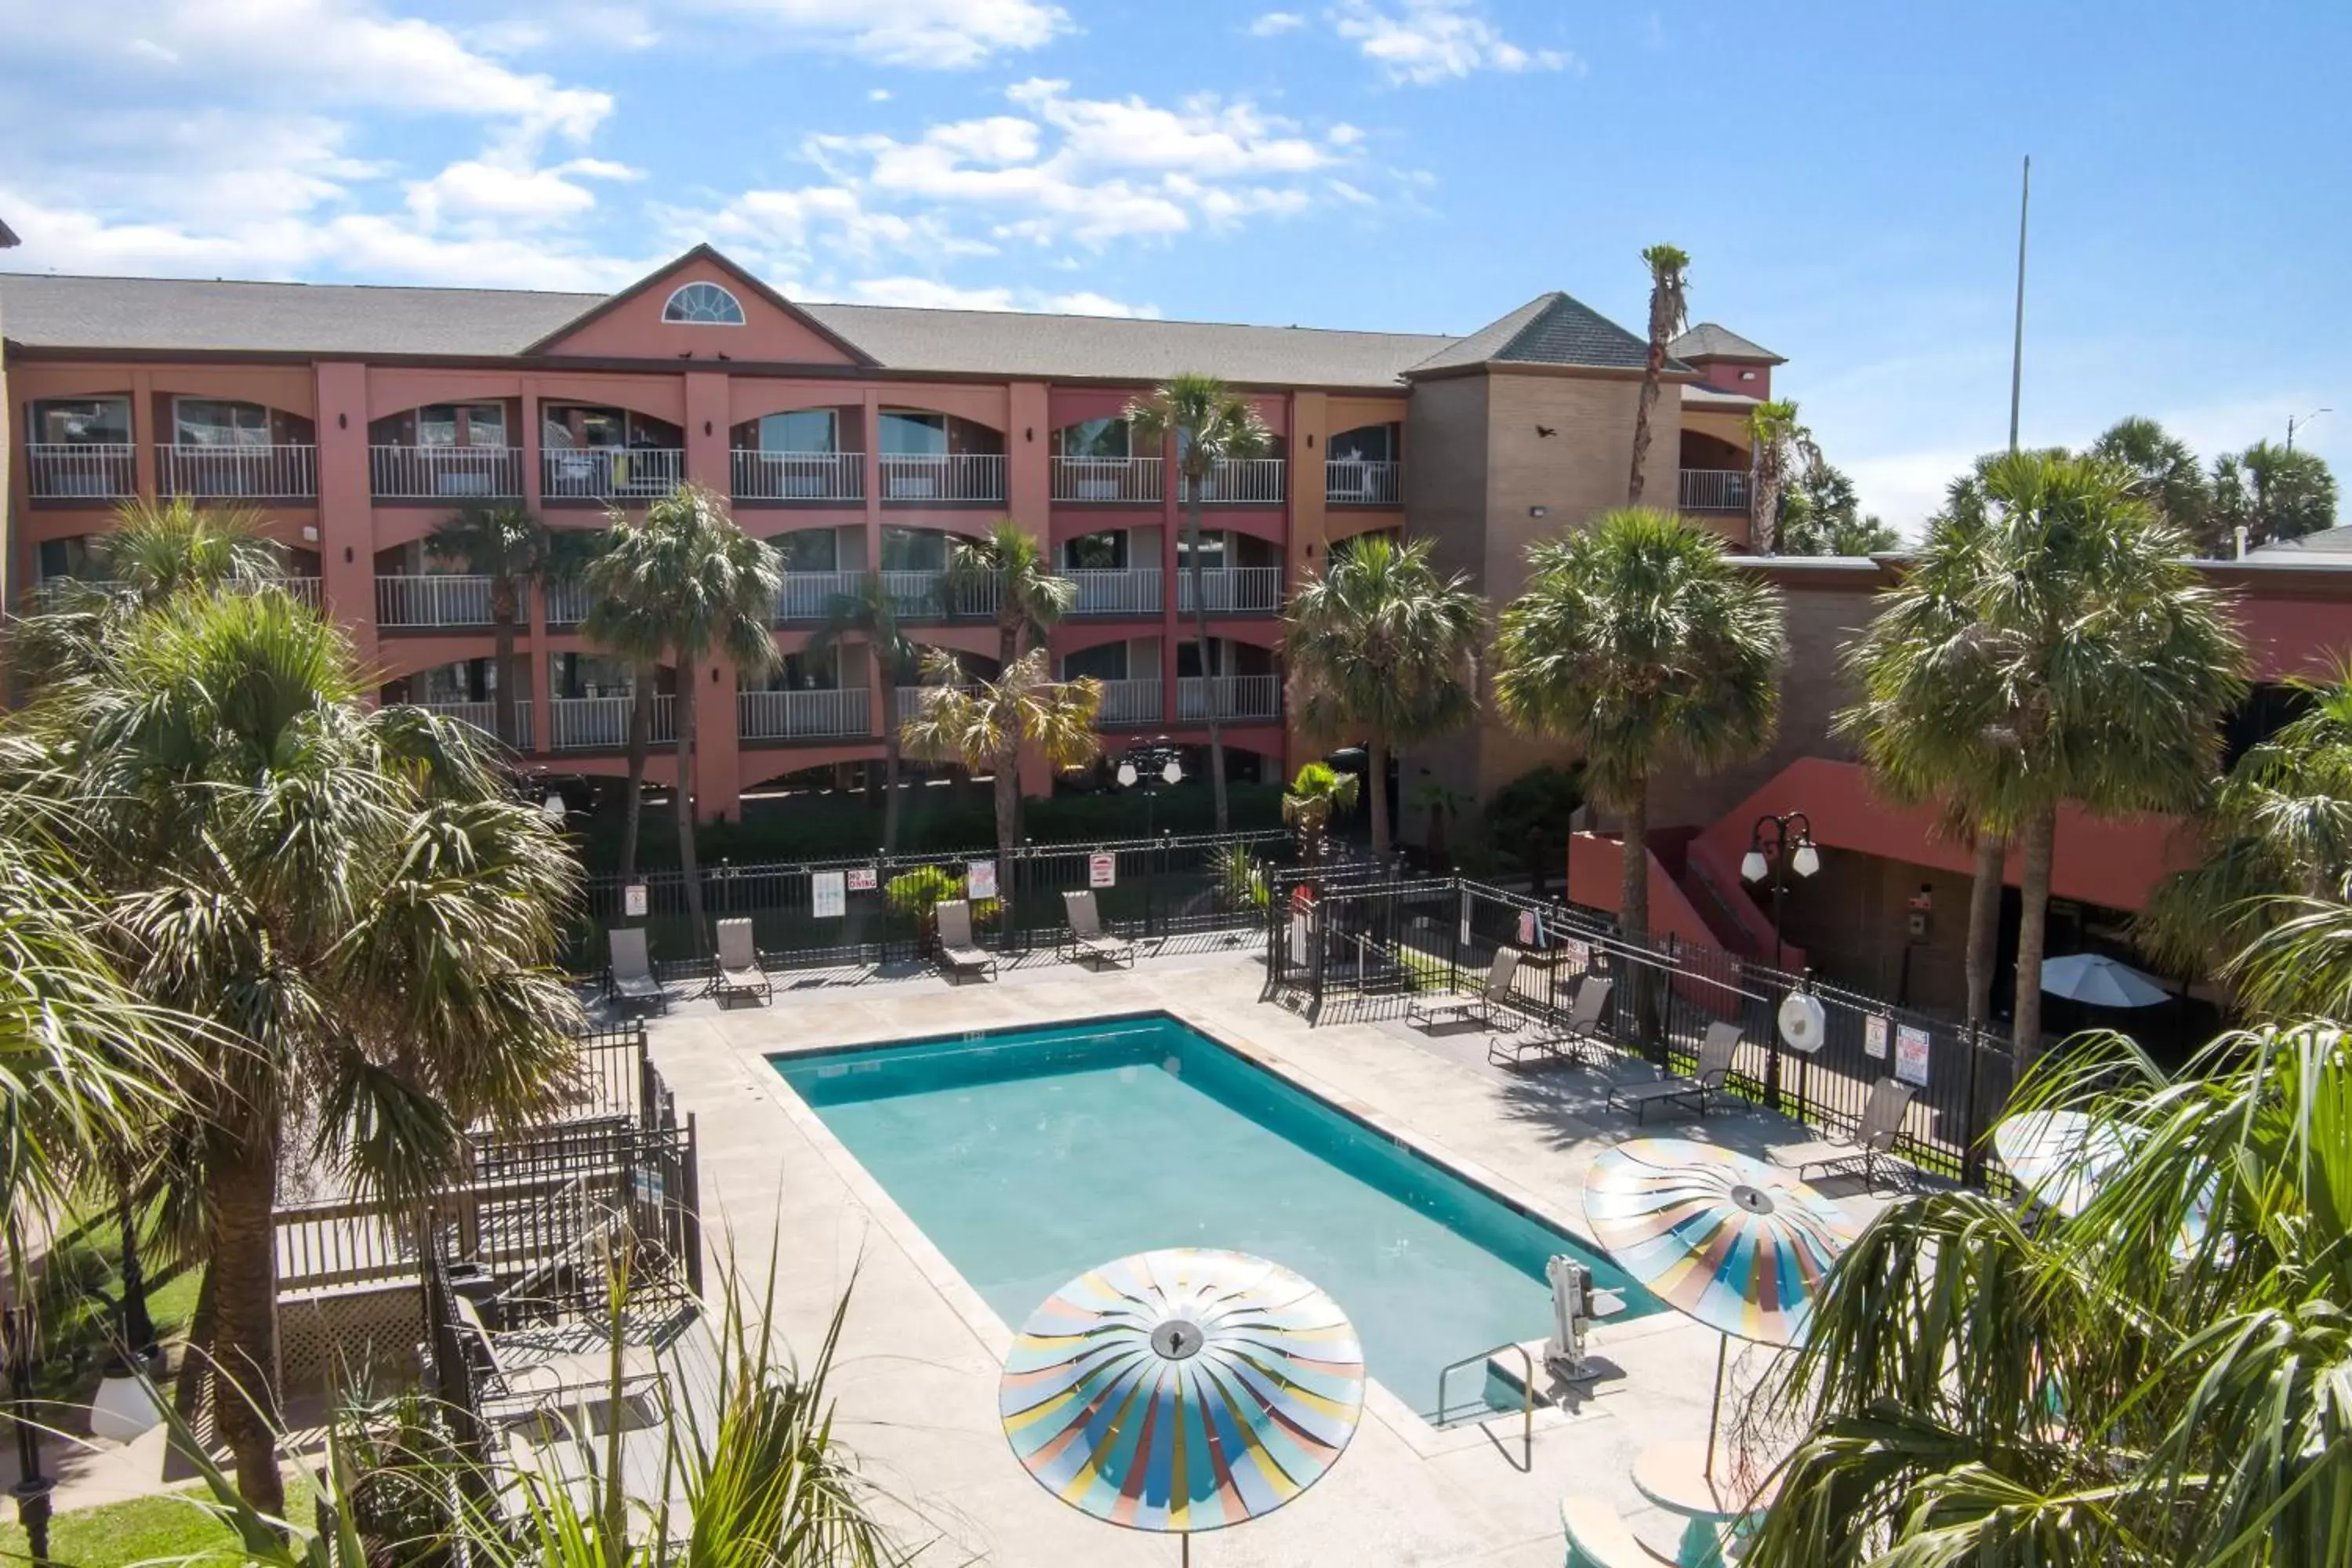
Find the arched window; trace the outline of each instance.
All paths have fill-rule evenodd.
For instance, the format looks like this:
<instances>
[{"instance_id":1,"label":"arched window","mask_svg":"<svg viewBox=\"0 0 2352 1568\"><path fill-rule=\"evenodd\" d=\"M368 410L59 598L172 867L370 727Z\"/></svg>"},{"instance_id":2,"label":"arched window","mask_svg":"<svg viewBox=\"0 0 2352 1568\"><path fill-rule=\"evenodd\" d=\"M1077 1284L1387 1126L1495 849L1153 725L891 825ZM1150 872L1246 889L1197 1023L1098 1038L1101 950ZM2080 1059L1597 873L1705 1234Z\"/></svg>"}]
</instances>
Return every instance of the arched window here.
<instances>
[{"instance_id":1,"label":"arched window","mask_svg":"<svg viewBox=\"0 0 2352 1568\"><path fill-rule=\"evenodd\" d=\"M716 283L698 280L681 286L672 293L665 306L662 318L665 322L711 325L742 325L745 319L741 305L732 294Z\"/></svg>"}]
</instances>

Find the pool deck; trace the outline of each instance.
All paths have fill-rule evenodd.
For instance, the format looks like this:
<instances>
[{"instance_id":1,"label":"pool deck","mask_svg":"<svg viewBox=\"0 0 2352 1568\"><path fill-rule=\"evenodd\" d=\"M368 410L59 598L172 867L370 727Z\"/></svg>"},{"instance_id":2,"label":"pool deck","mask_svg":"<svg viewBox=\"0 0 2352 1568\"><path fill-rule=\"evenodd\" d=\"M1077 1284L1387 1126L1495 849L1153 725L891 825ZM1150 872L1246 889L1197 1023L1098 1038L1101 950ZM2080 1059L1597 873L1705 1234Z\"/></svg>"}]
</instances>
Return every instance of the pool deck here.
<instances>
[{"instance_id":1,"label":"pool deck","mask_svg":"<svg viewBox=\"0 0 2352 1568\"><path fill-rule=\"evenodd\" d=\"M997 1385L1010 1331L765 1063L767 1055L966 1030L1055 1024L1126 1012L1164 1009L1580 1236L1582 1172L1599 1151L1636 1132L1628 1118L1601 1110L1609 1077L1575 1068L1521 1075L1486 1065L1479 1035L1428 1036L1397 1023L1319 1026L1258 999L1262 963L1245 951L1210 947L1143 959L1133 971L1097 972L1037 956L986 983L780 974L773 1006L729 1008L682 999L649 1025L652 1050L683 1111L698 1118L705 1228L715 1257L730 1252L741 1289L757 1297L773 1274L776 1329L794 1351L814 1350L840 1293L856 1284L835 1380L841 1434L865 1459L871 1478L908 1509L908 1540L937 1539L922 1561L1011 1564L1174 1564L1178 1543L1091 1521L1050 1497L1013 1461L996 1419ZM1531 1471L1520 1469L1519 1416L1435 1432L1375 1384L1355 1443L1326 1479L1276 1515L1198 1541L1203 1565L1470 1564L1557 1568L1565 1556L1558 1505L1573 1489L1613 1501L1646 1544L1671 1556L1683 1521L1647 1503L1632 1480L1634 1455L1654 1444L1705 1437L1718 1337L1672 1310L1595 1332L1592 1348L1610 1371L1587 1394L1538 1414ZM1693 1137L1756 1152L1807 1136L1790 1122L1733 1103L1707 1120L1655 1116L1642 1134ZM1733 1344L1733 1384L1753 1382L1773 1352ZM1831 1188L1858 1223L1875 1206L1853 1183Z\"/></svg>"}]
</instances>

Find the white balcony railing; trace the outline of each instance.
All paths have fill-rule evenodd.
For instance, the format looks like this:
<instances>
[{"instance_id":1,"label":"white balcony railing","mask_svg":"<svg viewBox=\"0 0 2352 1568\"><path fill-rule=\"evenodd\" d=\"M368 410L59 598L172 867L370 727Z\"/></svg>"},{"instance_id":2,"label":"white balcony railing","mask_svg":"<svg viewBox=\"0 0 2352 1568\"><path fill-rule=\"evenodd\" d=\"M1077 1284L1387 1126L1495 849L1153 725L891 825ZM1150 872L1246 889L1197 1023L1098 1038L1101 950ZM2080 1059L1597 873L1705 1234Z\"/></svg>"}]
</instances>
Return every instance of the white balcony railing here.
<instances>
[{"instance_id":1,"label":"white balcony railing","mask_svg":"<svg viewBox=\"0 0 2352 1568\"><path fill-rule=\"evenodd\" d=\"M1160 572L1157 569L1137 570L1071 570L1062 574L1076 584L1077 595L1071 614L1080 616L1137 616L1159 614L1162 605Z\"/></svg>"},{"instance_id":2,"label":"white balcony railing","mask_svg":"<svg viewBox=\"0 0 2352 1568\"><path fill-rule=\"evenodd\" d=\"M1280 609L1283 589L1283 570L1279 566L1204 570L1201 574L1202 593L1211 614L1268 613ZM1189 615L1194 608L1193 574L1188 570L1179 568L1179 612Z\"/></svg>"},{"instance_id":3,"label":"white balcony railing","mask_svg":"<svg viewBox=\"0 0 2352 1568\"><path fill-rule=\"evenodd\" d=\"M1114 728L1157 724L1162 721L1162 684L1158 679L1105 680L1097 721L1099 728Z\"/></svg>"},{"instance_id":4,"label":"white balcony railing","mask_svg":"<svg viewBox=\"0 0 2352 1568\"><path fill-rule=\"evenodd\" d=\"M1746 512L1748 507L1748 474L1746 470L1684 469L1679 470L1678 506L1688 510Z\"/></svg>"},{"instance_id":5,"label":"white balcony railing","mask_svg":"<svg viewBox=\"0 0 2352 1568\"><path fill-rule=\"evenodd\" d=\"M1222 719L1268 719L1279 713L1279 678L1271 674L1261 675L1182 678L1179 681L1179 720L1196 722L1209 716L1212 687L1215 688L1218 716Z\"/></svg>"},{"instance_id":6,"label":"white balcony railing","mask_svg":"<svg viewBox=\"0 0 2352 1568\"><path fill-rule=\"evenodd\" d=\"M1005 497L1005 458L1000 454L957 454L925 456L885 454L880 458L881 499L887 501L1001 502Z\"/></svg>"},{"instance_id":7,"label":"white balcony railing","mask_svg":"<svg viewBox=\"0 0 2352 1568\"><path fill-rule=\"evenodd\" d=\"M637 499L663 496L684 481L684 452L681 448L634 447L582 447L542 450L542 497L548 500Z\"/></svg>"},{"instance_id":8,"label":"white balcony railing","mask_svg":"<svg viewBox=\"0 0 2352 1568\"><path fill-rule=\"evenodd\" d=\"M83 499L100 500L128 498L137 494L135 450L131 444L64 443L33 443L25 447L27 494L35 499Z\"/></svg>"},{"instance_id":9,"label":"white balcony railing","mask_svg":"<svg viewBox=\"0 0 2352 1568\"><path fill-rule=\"evenodd\" d=\"M1051 465L1051 498L1053 501L1083 503L1159 502L1162 498L1164 465L1160 458L1054 458Z\"/></svg>"},{"instance_id":10,"label":"white balcony railing","mask_svg":"<svg viewBox=\"0 0 2352 1568\"><path fill-rule=\"evenodd\" d=\"M515 447L434 446L374 446L370 448L372 493L376 499L447 500L520 498L522 493L522 453Z\"/></svg>"},{"instance_id":11,"label":"white balcony railing","mask_svg":"<svg viewBox=\"0 0 2352 1568\"><path fill-rule=\"evenodd\" d=\"M1398 503L1401 465L1392 461L1334 459L1326 462L1326 500L1332 504L1376 505L1388 506Z\"/></svg>"},{"instance_id":12,"label":"white balcony railing","mask_svg":"<svg viewBox=\"0 0 2352 1568\"><path fill-rule=\"evenodd\" d=\"M491 624L491 579L486 575L437 574L379 575L376 580L376 620L381 627L485 626Z\"/></svg>"},{"instance_id":13,"label":"white balcony railing","mask_svg":"<svg viewBox=\"0 0 2352 1568\"><path fill-rule=\"evenodd\" d=\"M1280 504L1284 499L1284 458L1250 458L1218 461L1202 484L1201 498L1204 502L1246 504Z\"/></svg>"},{"instance_id":14,"label":"white balcony railing","mask_svg":"<svg viewBox=\"0 0 2352 1568\"><path fill-rule=\"evenodd\" d=\"M863 500L865 461L863 453L822 453L736 449L731 456L733 496L740 500L852 501Z\"/></svg>"},{"instance_id":15,"label":"white balcony railing","mask_svg":"<svg viewBox=\"0 0 2352 1568\"><path fill-rule=\"evenodd\" d=\"M940 589L945 573L930 571L891 571L881 572L880 576L901 618L941 619L943 609ZM953 605L945 608L956 618L987 618L995 616L997 596L993 581L982 580L967 584L958 592Z\"/></svg>"},{"instance_id":16,"label":"white balcony railing","mask_svg":"<svg viewBox=\"0 0 2352 1568\"><path fill-rule=\"evenodd\" d=\"M894 704L897 721L902 725L919 711L925 692L933 689L929 684L898 687L894 693ZM955 689L968 694L977 689L975 683L958 683Z\"/></svg>"},{"instance_id":17,"label":"white balcony railing","mask_svg":"<svg viewBox=\"0 0 2352 1568\"><path fill-rule=\"evenodd\" d=\"M807 622L824 620L830 614L833 603L837 596L857 594L867 576L863 571L785 573L777 598L776 620Z\"/></svg>"},{"instance_id":18,"label":"white balcony railing","mask_svg":"<svg viewBox=\"0 0 2352 1568\"><path fill-rule=\"evenodd\" d=\"M455 701L436 700L415 703L417 707L467 722L495 738L497 731L496 706L495 701ZM530 701L521 700L516 704L517 750L529 751L532 746Z\"/></svg>"},{"instance_id":19,"label":"white balcony railing","mask_svg":"<svg viewBox=\"0 0 2352 1568\"><path fill-rule=\"evenodd\" d=\"M853 688L832 689L749 690L738 692L739 737L747 740L856 736L869 735L869 691L863 685Z\"/></svg>"},{"instance_id":20,"label":"white balcony railing","mask_svg":"<svg viewBox=\"0 0 2352 1568\"><path fill-rule=\"evenodd\" d=\"M576 626L583 619L594 601L593 596L584 584L575 581L548 582L543 588L546 621L551 626Z\"/></svg>"},{"instance_id":21,"label":"white balcony railing","mask_svg":"<svg viewBox=\"0 0 2352 1568\"><path fill-rule=\"evenodd\" d=\"M560 699L551 700L551 742L553 750L624 750L627 745L634 697L624 696ZM675 741L675 696L664 694L653 698L651 718L651 742L667 745Z\"/></svg>"},{"instance_id":22,"label":"white balcony railing","mask_svg":"<svg viewBox=\"0 0 2352 1568\"><path fill-rule=\"evenodd\" d=\"M309 444L218 446L159 444L156 450L158 493L201 499L263 498L275 499L311 498L316 494L316 447Z\"/></svg>"},{"instance_id":23,"label":"white balcony railing","mask_svg":"<svg viewBox=\"0 0 2352 1568\"><path fill-rule=\"evenodd\" d=\"M276 580L278 586L298 601L314 611L320 609L322 604L322 581L317 577L287 577Z\"/></svg>"}]
</instances>

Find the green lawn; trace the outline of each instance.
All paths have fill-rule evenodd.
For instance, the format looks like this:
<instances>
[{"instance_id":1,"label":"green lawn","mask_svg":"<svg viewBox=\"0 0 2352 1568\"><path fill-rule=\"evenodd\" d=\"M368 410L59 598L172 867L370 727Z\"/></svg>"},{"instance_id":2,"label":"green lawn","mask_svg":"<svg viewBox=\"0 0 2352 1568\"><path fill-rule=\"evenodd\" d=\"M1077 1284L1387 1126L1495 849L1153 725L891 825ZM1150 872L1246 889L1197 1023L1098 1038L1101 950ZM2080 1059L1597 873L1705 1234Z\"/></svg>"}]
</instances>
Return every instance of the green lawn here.
<instances>
[{"instance_id":1,"label":"green lawn","mask_svg":"<svg viewBox=\"0 0 2352 1568\"><path fill-rule=\"evenodd\" d=\"M50 1560L75 1568L115 1568L154 1560L195 1562L205 1568L229 1568L243 1558L236 1535L191 1499L205 1496L202 1486L55 1515L50 1527ZM307 1527L312 1523L312 1489L305 1475L291 1472L288 1481L288 1515L292 1521ZM29 1546L11 1508L0 1528L0 1558L22 1562Z\"/></svg>"},{"instance_id":2,"label":"green lawn","mask_svg":"<svg viewBox=\"0 0 2352 1568\"><path fill-rule=\"evenodd\" d=\"M84 1214L59 1233L43 1259L40 1310L44 1326L43 1353L35 1391L38 1398L86 1406L111 1346L119 1289L120 1227L110 1207L101 1214ZM167 1342L184 1333L193 1317L203 1275L199 1268L163 1269L150 1258L145 1265L148 1309L160 1337Z\"/></svg>"}]
</instances>

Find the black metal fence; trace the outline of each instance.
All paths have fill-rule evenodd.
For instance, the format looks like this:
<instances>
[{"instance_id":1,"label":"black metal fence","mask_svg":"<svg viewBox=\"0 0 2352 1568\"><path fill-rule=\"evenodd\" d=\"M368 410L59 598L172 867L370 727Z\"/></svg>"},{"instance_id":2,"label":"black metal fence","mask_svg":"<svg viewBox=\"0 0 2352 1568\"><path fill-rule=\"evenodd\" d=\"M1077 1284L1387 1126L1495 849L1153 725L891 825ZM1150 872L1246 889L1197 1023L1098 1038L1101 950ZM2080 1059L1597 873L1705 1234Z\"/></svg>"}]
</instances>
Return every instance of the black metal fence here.
<instances>
[{"instance_id":1,"label":"black metal fence","mask_svg":"<svg viewBox=\"0 0 2352 1568\"><path fill-rule=\"evenodd\" d=\"M1898 1152L1924 1169L1979 1184L1993 1179L1982 1145L2014 1089L2014 1061L2004 1040L1855 991L1698 943L1629 941L1605 918L1464 879L1388 879L1369 867L1286 870L1272 879L1266 951L1266 995L1318 1023L1403 1017L1416 991L1478 989L1503 945L1522 952L1511 1002L1538 1026L1564 1018L1578 986L1590 976L1612 981L1602 1032L1617 1049L1673 1071L1690 1071L1709 1025L1736 1022L1743 1042L1734 1067L1732 1091L1801 1121L1837 1132L1852 1131L1876 1081L1893 1075L1916 1085ZM1825 1027L1817 1049L1801 1053L1786 1046L1777 1018L1790 993L1807 992L1822 1005Z\"/></svg>"}]
</instances>

